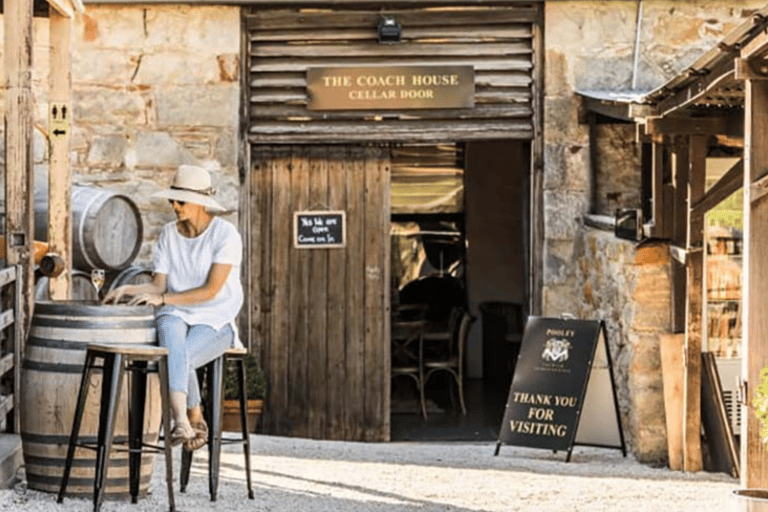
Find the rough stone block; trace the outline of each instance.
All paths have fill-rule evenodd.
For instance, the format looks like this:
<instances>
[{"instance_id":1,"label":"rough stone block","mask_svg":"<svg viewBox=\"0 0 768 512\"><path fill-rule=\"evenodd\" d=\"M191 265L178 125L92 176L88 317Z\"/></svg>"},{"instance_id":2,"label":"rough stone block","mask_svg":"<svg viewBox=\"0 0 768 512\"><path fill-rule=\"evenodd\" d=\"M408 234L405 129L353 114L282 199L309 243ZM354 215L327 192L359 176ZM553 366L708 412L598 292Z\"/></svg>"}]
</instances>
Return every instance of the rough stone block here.
<instances>
[{"instance_id":1,"label":"rough stone block","mask_svg":"<svg viewBox=\"0 0 768 512\"><path fill-rule=\"evenodd\" d=\"M108 48L125 50L142 48L146 38L144 22L145 13L143 8L117 8L113 5L98 5L90 4L83 15L75 17L74 37L72 41L73 49L77 52L86 48Z\"/></svg>"},{"instance_id":2,"label":"rough stone block","mask_svg":"<svg viewBox=\"0 0 768 512\"><path fill-rule=\"evenodd\" d=\"M544 188L548 190L559 188L564 188L569 190L588 191L590 186L589 148L581 145L562 145L553 144L545 146L544 176Z\"/></svg>"},{"instance_id":3,"label":"rough stone block","mask_svg":"<svg viewBox=\"0 0 768 512\"><path fill-rule=\"evenodd\" d=\"M73 104L75 119L80 123L92 123L102 125L145 125L147 120L147 98L141 93L136 91L95 88L80 88L73 90Z\"/></svg>"},{"instance_id":4,"label":"rough stone block","mask_svg":"<svg viewBox=\"0 0 768 512\"><path fill-rule=\"evenodd\" d=\"M74 52L72 58L72 70L73 84L124 86L131 83L137 66L141 63L140 53L135 50L131 52L121 49L88 48L78 52Z\"/></svg>"},{"instance_id":5,"label":"rough stone block","mask_svg":"<svg viewBox=\"0 0 768 512\"><path fill-rule=\"evenodd\" d=\"M239 122L239 105L240 87L233 85L220 85L216 86L170 87L161 89L157 94L157 123L161 126L204 126L237 127Z\"/></svg>"},{"instance_id":6,"label":"rough stone block","mask_svg":"<svg viewBox=\"0 0 768 512\"><path fill-rule=\"evenodd\" d=\"M197 55L187 52L186 49L173 51L166 51L153 54L146 54L141 56L141 61L133 81L138 84L146 84L154 87L175 85L213 84L219 81L219 64L214 55Z\"/></svg>"},{"instance_id":7,"label":"rough stone block","mask_svg":"<svg viewBox=\"0 0 768 512\"><path fill-rule=\"evenodd\" d=\"M580 229L580 220L584 213L588 211L589 201L588 194L568 191L544 191L544 220L546 228L546 239L563 240L573 240L577 235Z\"/></svg>"},{"instance_id":8,"label":"rough stone block","mask_svg":"<svg viewBox=\"0 0 768 512\"><path fill-rule=\"evenodd\" d=\"M127 145L127 140L125 135L112 135L110 136L96 136L92 138L86 161L88 165L104 165L117 167L123 163L125 159L125 153Z\"/></svg>"},{"instance_id":9,"label":"rough stone block","mask_svg":"<svg viewBox=\"0 0 768 512\"><path fill-rule=\"evenodd\" d=\"M147 9L146 29L147 33L147 46L152 49L183 48L192 53L201 55L206 54L239 53L241 41L240 6L208 6L168 5Z\"/></svg>"},{"instance_id":10,"label":"rough stone block","mask_svg":"<svg viewBox=\"0 0 768 512\"><path fill-rule=\"evenodd\" d=\"M125 163L128 168L145 167L175 168L182 164L195 164L196 160L180 143L164 132L138 132L131 144L125 151Z\"/></svg>"},{"instance_id":11,"label":"rough stone block","mask_svg":"<svg viewBox=\"0 0 768 512\"><path fill-rule=\"evenodd\" d=\"M578 121L578 113L580 106L580 101L576 95L571 94L564 96L544 96L544 133L546 144L559 144L587 146L589 142L588 129L587 125L580 125Z\"/></svg>"}]
</instances>

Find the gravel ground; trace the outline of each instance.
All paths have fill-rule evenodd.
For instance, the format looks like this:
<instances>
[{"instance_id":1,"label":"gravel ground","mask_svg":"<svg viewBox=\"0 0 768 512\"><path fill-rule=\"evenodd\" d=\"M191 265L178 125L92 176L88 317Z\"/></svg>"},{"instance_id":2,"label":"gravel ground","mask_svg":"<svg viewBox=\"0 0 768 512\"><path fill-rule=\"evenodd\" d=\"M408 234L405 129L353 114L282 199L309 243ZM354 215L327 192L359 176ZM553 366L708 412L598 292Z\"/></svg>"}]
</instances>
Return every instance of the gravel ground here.
<instances>
[{"instance_id":1,"label":"gravel ground","mask_svg":"<svg viewBox=\"0 0 768 512\"><path fill-rule=\"evenodd\" d=\"M724 474L675 472L638 463L630 456L623 458L619 450L575 447L571 462L565 463L563 453L503 446L499 455L493 456L495 443L359 443L324 441L253 435L252 460L255 500L247 500L242 452L239 446L226 446L222 455L221 482L218 501L210 502L208 498L206 452L202 449L193 466L190 486L185 494L176 493L176 508L181 511L244 510L277 512L482 511L589 511L718 512L730 510L735 506L731 493L738 488L738 481ZM92 511L90 500L67 498L62 506L55 503L55 495L28 490L22 481L10 490L0 490L0 510L39 512L56 511ZM137 504L107 501L102 508L104 512L135 512L167 510L163 457L158 457L154 469L151 494ZM174 461L176 473L179 455L177 450Z\"/></svg>"}]
</instances>

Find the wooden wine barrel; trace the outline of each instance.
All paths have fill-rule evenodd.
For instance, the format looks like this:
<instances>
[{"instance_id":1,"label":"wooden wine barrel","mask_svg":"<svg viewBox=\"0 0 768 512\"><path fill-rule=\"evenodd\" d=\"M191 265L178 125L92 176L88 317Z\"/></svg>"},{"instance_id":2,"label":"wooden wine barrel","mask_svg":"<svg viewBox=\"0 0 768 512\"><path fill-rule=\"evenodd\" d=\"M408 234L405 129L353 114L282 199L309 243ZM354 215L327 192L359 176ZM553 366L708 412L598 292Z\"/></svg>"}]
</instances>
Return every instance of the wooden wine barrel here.
<instances>
[{"instance_id":1,"label":"wooden wine barrel","mask_svg":"<svg viewBox=\"0 0 768 512\"><path fill-rule=\"evenodd\" d=\"M98 299L96 291L90 280L90 273L85 271L74 269L71 274L71 292L70 296L73 301L84 302L97 303ZM50 300L50 296L48 284L49 278L45 276L38 278L35 287L35 301L46 301Z\"/></svg>"},{"instance_id":2,"label":"wooden wine barrel","mask_svg":"<svg viewBox=\"0 0 768 512\"><path fill-rule=\"evenodd\" d=\"M58 492L62 475L87 346L91 343L108 344L156 344L156 337L153 308L149 306L91 305L68 301L36 302L21 371L21 436L28 488L41 491ZM95 450L77 448L67 491L68 495L92 496L95 461ZM105 490L107 499L129 499L128 452L112 449ZM149 374L144 430L144 443L157 443L161 418L159 381L156 374ZM81 441L92 443L97 439L101 375L97 371L92 377L80 431ZM115 430L115 442L126 442L128 434L127 406L128 400L128 378L124 381ZM140 494L146 495L156 455L146 453L142 455Z\"/></svg>"},{"instance_id":3,"label":"wooden wine barrel","mask_svg":"<svg viewBox=\"0 0 768 512\"><path fill-rule=\"evenodd\" d=\"M130 265L140 250L143 234L143 226L139 210L133 201L126 196L100 189L89 187L71 186L72 215L72 262L74 268L90 271L96 267L108 271L122 269ZM48 204L47 191L43 190L35 192L35 238L39 240L47 240Z\"/></svg>"},{"instance_id":4,"label":"wooden wine barrel","mask_svg":"<svg viewBox=\"0 0 768 512\"><path fill-rule=\"evenodd\" d=\"M120 286L128 284L138 284L151 283L153 278L152 271L144 266L136 265L131 265L118 273L110 275L108 284L106 286L106 291L111 291Z\"/></svg>"}]
</instances>

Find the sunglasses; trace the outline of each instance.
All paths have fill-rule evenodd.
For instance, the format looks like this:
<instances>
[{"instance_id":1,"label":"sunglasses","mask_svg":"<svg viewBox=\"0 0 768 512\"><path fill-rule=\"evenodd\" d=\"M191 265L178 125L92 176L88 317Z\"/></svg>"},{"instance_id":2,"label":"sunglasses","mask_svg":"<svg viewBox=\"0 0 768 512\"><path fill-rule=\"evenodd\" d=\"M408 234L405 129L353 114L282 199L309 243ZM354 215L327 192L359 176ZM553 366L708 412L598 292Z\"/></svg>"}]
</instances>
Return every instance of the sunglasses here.
<instances>
[{"instance_id":1,"label":"sunglasses","mask_svg":"<svg viewBox=\"0 0 768 512\"><path fill-rule=\"evenodd\" d=\"M182 201L174 199L168 199L168 201L171 206L175 203L179 204L179 206L183 206L187 203L184 201Z\"/></svg>"}]
</instances>

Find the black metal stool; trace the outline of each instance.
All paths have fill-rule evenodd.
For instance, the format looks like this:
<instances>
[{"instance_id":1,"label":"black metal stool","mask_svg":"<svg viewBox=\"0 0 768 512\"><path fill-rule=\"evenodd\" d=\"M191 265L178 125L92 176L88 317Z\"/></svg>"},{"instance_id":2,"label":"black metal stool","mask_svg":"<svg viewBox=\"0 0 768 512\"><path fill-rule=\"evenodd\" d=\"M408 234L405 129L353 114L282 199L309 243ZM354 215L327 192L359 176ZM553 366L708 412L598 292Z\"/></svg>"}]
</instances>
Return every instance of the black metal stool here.
<instances>
[{"instance_id":1,"label":"black metal stool","mask_svg":"<svg viewBox=\"0 0 768 512\"><path fill-rule=\"evenodd\" d=\"M126 371L132 372L131 391L128 414L129 432L128 438L130 495L133 503L137 502L139 493L141 458L143 449L165 452L166 476L170 511L174 512L172 457L171 446L167 439L163 446L151 445L143 441L144 414L148 371L159 373L163 430L167 437L171 422L167 362L168 349L149 345L88 345L63 475L57 501L62 504L68 483L76 446L96 450L93 499L95 512L99 510L104 498L104 486L108 469L123 378ZM79 434L92 370L101 368L103 373L97 444L79 443ZM104 360L101 366L96 363L98 359Z\"/></svg>"},{"instance_id":2,"label":"black metal stool","mask_svg":"<svg viewBox=\"0 0 768 512\"><path fill-rule=\"evenodd\" d=\"M247 352L244 348L231 348L223 355L208 363L204 368L206 374L207 390L204 400L204 417L209 426L208 437L208 445L209 457L208 465L209 473L209 489L211 501L216 501L219 482L220 457L222 444L242 444L245 458L245 466L248 494L249 499L254 499L252 484L250 452L250 443L247 418L247 398L245 392L245 365L244 358ZM241 418L241 436L238 438L222 437L223 374L225 365L228 361L232 361L236 364L238 375L240 412ZM193 453L183 448L181 460L180 491L184 493L189 480Z\"/></svg>"}]
</instances>

